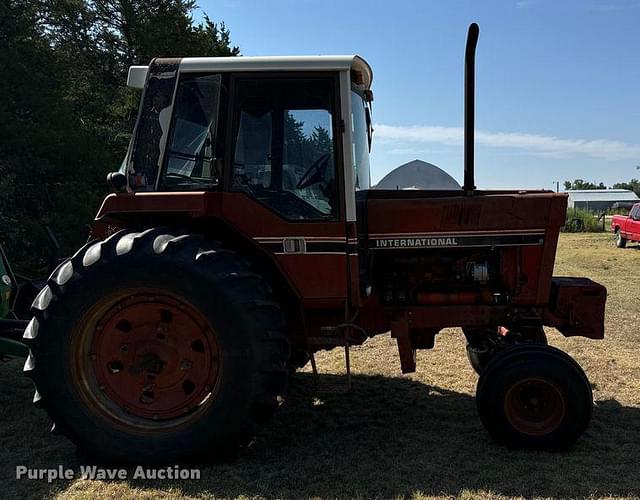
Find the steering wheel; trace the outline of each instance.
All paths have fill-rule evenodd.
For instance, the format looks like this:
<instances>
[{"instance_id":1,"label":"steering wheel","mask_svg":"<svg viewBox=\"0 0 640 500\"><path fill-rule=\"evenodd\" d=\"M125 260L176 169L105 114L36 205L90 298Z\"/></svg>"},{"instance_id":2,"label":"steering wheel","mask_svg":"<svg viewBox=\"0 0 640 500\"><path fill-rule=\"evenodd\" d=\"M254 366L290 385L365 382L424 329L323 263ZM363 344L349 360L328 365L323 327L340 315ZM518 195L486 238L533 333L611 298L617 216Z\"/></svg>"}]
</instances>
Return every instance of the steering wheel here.
<instances>
[{"instance_id":1,"label":"steering wheel","mask_svg":"<svg viewBox=\"0 0 640 500\"><path fill-rule=\"evenodd\" d=\"M302 189L322 181L324 172L328 165L331 157L331 153L325 153L318 158L305 172L295 187L298 189Z\"/></svg>"}]
</instances>

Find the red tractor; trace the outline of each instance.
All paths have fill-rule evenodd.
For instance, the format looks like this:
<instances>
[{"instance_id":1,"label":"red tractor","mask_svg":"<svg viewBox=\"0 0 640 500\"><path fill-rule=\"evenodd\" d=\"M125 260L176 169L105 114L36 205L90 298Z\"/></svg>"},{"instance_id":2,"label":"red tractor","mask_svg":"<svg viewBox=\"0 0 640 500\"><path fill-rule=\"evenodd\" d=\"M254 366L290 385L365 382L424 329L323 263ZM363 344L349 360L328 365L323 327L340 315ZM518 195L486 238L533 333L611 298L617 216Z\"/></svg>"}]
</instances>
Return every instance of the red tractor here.
<instances>
[{"instance_id":1,"label":"red tractor","mask_svg":"<svg viewBox=\"0 0 640 500\"><path fill-rule=\"evenodd\" d=\"M440 329L462 327L473 367L480 373L476 397L480 416L491 436L504 445L542 449L569 447L586 429L592 412L592 392L584 372L567 354L547 345L543 325L554 327L566 335L602 339L606 289L585 278L551 278L558 237L565 218L567 196L546 191L480 191L474 187L473 158L474 61L478 27L470 26L465 65L465 171L462 191L371 190L369 168L371 137L372 69L359 56L186 58L153 60L148 67L131 67L128 84L144 89L134 133L121 171L109 175L115 193L107 196L98 212L89 242L54 271L33 304L34 317L23 336L31 351L24 369L36 384L35 402L46 409L56 428L89 453L116 461L167 462L202 455L224 454L245 443L278 406L289 372L307 362L320 349L361 344L369 337L391 331L397 342L402 372L415 371L416 350L431 348Z\"/></svg>"}]
</instances>

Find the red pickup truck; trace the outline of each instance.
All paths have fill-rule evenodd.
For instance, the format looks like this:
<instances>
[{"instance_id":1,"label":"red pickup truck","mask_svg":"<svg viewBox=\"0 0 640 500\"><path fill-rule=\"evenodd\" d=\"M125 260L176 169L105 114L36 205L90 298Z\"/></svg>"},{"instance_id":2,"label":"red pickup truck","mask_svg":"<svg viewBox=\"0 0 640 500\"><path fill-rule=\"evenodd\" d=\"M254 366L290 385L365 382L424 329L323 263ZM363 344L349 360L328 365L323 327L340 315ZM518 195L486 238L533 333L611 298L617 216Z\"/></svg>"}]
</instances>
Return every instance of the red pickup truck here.
<instances>
[{"instance_id":1,"label":"red pickup truck","mask_svg":"<svg viewBox=\"0 0 640 500\"><path fill-rule=\"evenodd\" d=\"M616 236L616 246L619 248L625 248L627 241L631 241L640 242L640 203L636 203L632 208L628 216L616 215L613 216L611 224L611 228Z\"/></svg>"}]
</instances>

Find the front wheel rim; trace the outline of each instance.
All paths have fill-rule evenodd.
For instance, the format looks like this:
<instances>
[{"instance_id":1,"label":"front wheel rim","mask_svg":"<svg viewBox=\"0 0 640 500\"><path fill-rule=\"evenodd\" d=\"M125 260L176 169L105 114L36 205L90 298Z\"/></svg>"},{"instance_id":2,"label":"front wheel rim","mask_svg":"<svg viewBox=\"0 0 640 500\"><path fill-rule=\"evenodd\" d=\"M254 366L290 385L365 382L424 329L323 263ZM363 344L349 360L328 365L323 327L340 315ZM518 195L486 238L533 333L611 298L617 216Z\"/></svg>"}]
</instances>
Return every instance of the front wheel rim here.
<instances>
[{"instance_id":1,"label":"front wheel rim","mask_svg":"<svg viewBox=\"0 0 640 500\"><path fill-rule=\"evenodd\" d=\"M521 380L512 385L507 391L504 402L504 409L506 417L511 426L519 432L526 435L537 437L548 435L557 430L562 423L566 415L567 407L562 391L553 383L545 379L532 377Z\"/></svg>"}]
</instances>

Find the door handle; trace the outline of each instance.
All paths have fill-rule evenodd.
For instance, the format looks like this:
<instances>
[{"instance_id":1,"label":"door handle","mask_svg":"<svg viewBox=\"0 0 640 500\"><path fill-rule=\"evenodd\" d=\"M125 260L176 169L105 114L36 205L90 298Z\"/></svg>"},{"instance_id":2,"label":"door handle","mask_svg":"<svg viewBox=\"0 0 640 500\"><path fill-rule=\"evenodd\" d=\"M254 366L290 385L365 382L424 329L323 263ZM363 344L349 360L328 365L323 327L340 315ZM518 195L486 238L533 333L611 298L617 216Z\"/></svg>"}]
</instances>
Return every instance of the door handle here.
<instances>
[{"instance_id":1,"label":"door handle","mask_svg":"<svg viewBox=\"0 0 640 500\"><path fill-rule=\"evenodd\" d=\"M289 254L302 254L306 253L306 240L300 236L296 238L287 238L283 239L283 249L284 253Z\"/></svg>"}]
</instances>

